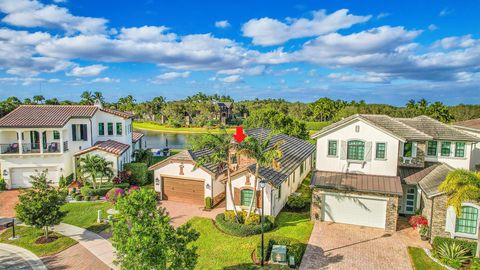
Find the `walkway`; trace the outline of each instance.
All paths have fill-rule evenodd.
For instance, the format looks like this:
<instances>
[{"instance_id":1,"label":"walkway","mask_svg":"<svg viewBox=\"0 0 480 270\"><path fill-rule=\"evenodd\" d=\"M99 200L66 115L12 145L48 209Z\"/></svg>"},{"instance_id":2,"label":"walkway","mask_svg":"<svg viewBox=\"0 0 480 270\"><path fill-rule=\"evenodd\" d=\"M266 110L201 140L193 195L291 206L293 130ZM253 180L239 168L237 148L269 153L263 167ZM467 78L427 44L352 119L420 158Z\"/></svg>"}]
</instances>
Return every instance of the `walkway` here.
<instances>
[{"instance_id":1,"label":"walkway","mask_svg":"<svg viewBox=\"0 0 480 270\"><path fill-rule=\"evenodd\" d=\"M189 220L193 217L202 217L214 219L219 213L223 213L225 210L224 202L220 203L220 204L210 211L204 211L202 206L186 203L165 200L160 202L160 206L165 208L169 214L171 218L171 222L174 227L177 227L183 224Z\"/></svg>"},{"instance_id":2,"label":"walkway","mask_svg":"<svg viewBox=\"0 0 480 270\"><path fill-rule=\"evenodd\" d=\"M97 234L82 228L69 224L61 223L61 224L54 226L54 231L69 237L79 242L79 243L109 267L113 269L117 269L117 266L112 263L115 257L114 253L114 249L111 243Z\"/></svg>"},{"instance_id":3,"label":"walkway","mask_svg":"<svg viewBox=\"0 0 480 270\"><path fill-rule=\"evenodd\" d=\"M16 214L14 209L19 200L18 198L19 192L20 194L19 190L7 190L9 191L4 191L0 192L0 217L14 217Z\"/></svg>"},{"instance_id":4,"label":"walkway","mask_svg":"<svg viewBox=\"0 0 480 270\"><path fill-rule=\"evenodd\" d=\"M47 270L46 266L43 263L36 255L31 252L27 250L13 245L5 244L0 244L0 269L10 270Z\"/></svg>"},{"instance_id":5,"label":"walkway","mask_svg":"<svg viewBox=\"0 0 480 270\"><path fill-rule=\"evenodd\" d=\"M49 270L63 270L67 269L84 270L109 270L110 268L80 244L77 244L59 253L54 255L41 258L43 262Z\"/></svg>"}]
</instances>

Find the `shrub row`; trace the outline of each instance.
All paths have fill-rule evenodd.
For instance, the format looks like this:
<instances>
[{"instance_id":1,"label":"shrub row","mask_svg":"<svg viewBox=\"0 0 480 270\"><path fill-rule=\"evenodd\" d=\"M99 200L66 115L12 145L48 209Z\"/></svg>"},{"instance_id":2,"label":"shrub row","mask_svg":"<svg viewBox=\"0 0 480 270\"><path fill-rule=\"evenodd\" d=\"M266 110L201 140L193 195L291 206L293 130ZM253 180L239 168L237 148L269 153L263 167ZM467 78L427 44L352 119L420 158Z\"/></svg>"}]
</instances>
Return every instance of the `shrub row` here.
<instances>
[{"instance_id":1,"label":"shrub row","mask_svg":"<svg viewBox=\"0 0 480 270\"><path fill-rule=\"evenodd\" d=\"M294 256L296 265L299 265L305 251L307 244L303 243L296 239L278 236L268 236L265 238L264 251L265 261L270 260L270 255L273 245L285 245L287 248L287 261L289 256ZM261 260L261 240L257 243L256 256L259 261Z\"/></svg>"},{"instance_id":2,"label":"shrub row","mask_svg":"<svg viewBox=\"0 0 480 270\"><path fill-rule=\"evenodd\" d=\"M469 251L469 255L475 255L477 244L477 242L458 239L451 238L445 237L440 237L438 236L434 238L432 245L434 250L438 249L438 247L445 243L450 246L453 242L468 250Z\"/></svg>"},{"instance_id":3,"label":"shrub row","mask_svg":"<svg viewBox=\"0 0 480 270\"><path fill-rule=\"evenodd\" d=\"M215 219L217 227L225 233L237 236L242 236L242 237L251 235L260 234L262 229L260 224L253 225L247 224L238 223L234 221L226 221L223 212L217 215ZM274 219L270 216L266 216L264 226L264 232L271 231L274 227Z\"/></svg>"},{"instance_id":4,"label":"shrub row","mask_svg":"<svg viewBox=\"0 0 480 270\"><path fill-rule=\"evenodd\" d=\"M114 187L116 187L124 189L128 189L130 185L127 183L120 183L122 184L118 184L112 185L113 184L104 185L103 184L101 188L98 188L94 190L92 188L91 193L91 195L95 195L101 197L106 195L108 191L112 189Z\"/></svg>"},{"instance_id":5,"label":"shrub row","mask_svg":"<svg viewBox=\"0 0 480 270\"><path fill-rule=\"evenodd\" d=\"M308 199L300 195L297 195L293 194L289 196L286 205L287 203L287 207L291 210L299 211L300 210L304 210L309 204L309 203Z\"/></svg>"},{"instance_id":6,"label":"shrub row","mask_svg":"<svg viewBox=\"0 0 480 270\"><path fill-rule=\"evenodd\" d=\"M97 201L99 198L99 196L84 196L80 194L76 194L74 197L74 200L77 201Z\"/></svg>"}]
</instances>

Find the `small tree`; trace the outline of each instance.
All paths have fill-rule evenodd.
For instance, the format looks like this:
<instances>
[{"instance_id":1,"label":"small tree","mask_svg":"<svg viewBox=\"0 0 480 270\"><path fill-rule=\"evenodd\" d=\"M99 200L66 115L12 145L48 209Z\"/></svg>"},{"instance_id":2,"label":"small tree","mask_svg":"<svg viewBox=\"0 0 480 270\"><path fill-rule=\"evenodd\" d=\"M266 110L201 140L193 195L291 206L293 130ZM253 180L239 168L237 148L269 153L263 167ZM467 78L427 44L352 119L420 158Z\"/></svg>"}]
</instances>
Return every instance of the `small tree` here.
<instances>
[{"instance_id":1,"label":"small tree","mask_svg":"<svg viewBox=\"0 0 480 270\"><path fill-rule=\"evenodd\" d=\"M113 223L113 234L112 241L113 245L116 249L116 259L115 263L120 264L121 269L193 269L197 260L196 247L190 244L199 238L199 233L192 229L188 223L176 229L170 223L170 219L163 208L157 208L156 193L150 189L140 189L132 192L128 195L119 199L115 205L115 208L118 212Z\"/></svg>"},{"instance_id":2,"label":"small tree","mask_svg":"<svg viewBox=\"0 0 480 270\"><path fill-rule=\"evenodd\" d=\"M79 170L82 176L81 178L91 182L93 189L97 189L97 184L100 188L104 178L108 179L112 177L114 173L112 168L113 166L113 162L107 160L103 157L96 155L88 155L81 157L78 161L79 166ZM100 182L98 184L97 181L100 178Z\"/></svg>"},{"instance_id":3,"label":"small tree","mask_svg":"<svg viewBox=\"0 0 480 270\"><path fill-rule=\"evenodd\" d=\"M19 197L19 203L15 208L18 218L28 225L44 229L44 239L48 241L48 227L59 224L66 213L60 210L61 207L65 202L66 193L49 185L50 181L47 180L47 172L46 170L31 177L32 188L24 191L22 193Z\"/></svg>"}]
</instances>

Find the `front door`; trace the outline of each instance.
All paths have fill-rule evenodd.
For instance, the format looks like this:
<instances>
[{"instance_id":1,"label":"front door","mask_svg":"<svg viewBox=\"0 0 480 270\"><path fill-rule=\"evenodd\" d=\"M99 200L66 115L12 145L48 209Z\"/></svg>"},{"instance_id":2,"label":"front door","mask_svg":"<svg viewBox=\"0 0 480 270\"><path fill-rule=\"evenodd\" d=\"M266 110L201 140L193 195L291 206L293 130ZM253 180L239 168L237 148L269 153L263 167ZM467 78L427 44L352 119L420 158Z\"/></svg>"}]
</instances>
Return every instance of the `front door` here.
<instances>
[{"instance_id":1,"label":"front door","mask_svg":"<svg viewBox=\"0 0 480 270\"><path fill-rule=\"evenodd\" d=\"M403 195L401 208L399 210L400 213L411 215L409 214L415 214L416 206L416 187L412 185L402 185L403 190L404 194Z\"/></svg>"},{"instance_id":2,"label":"front door","mask_svg":"<svg viewBox=\"0 0 480 270\"><path fill-rule=\"evenodd\" d=\"M31 148L32 150L36 150L39 149L40 138L39 133L38 131L30 131L30 136Z\"/></svg>"}]
</instances>

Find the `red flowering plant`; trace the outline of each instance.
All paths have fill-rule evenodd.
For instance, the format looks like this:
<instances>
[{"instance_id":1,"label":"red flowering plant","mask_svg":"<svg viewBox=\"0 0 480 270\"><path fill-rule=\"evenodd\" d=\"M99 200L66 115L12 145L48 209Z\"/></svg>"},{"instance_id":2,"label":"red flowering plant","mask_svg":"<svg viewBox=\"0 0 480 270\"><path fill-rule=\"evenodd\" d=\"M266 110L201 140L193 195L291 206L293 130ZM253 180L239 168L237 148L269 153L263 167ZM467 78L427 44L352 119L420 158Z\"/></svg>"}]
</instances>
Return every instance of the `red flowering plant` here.
<instances>
[{"instance_id":1,"label":"red flowering plant","mask_svg":"<svg viewBox=\"0 0 480 270\"><path fill-rule=\"evenodd\" d=\"M114 184L121 184L123 182L121 178L116 176L116 177L113 178L112 181Z\"/></svg>"},{"instance_id":2,"label":"red flowering plant","mask_svg":"<svg viewBox=\"0 0 480 270\"><path fill-rule=\"evenodd\" d=\"M415 229L417 229L419 227L428 226L428 221L426 217L421 215L414 215L409 218L408 223Z\"/></svg>"},{"instance_id":3,"label":"red flowering plant","mask_svg":"<svg viewBox=\"0 0 480 270\"><path fill-rule=\"evenodd\" d=\"M128 191L128 193L131 193L136 190L140 189L140 187L135 185L134 185L130 187Z\"/></svg>"},{"instance_id":4,"label":"red flowering plant","mask_svg":"<svg viewBox=\"0 0 480 270\"><path fill-rule=\"evenodd\" d=\"M108 191L105 197L107 200L108 201L114 203L121 197L125 195L125 191L121 188L112 188L112 189Z\"/></svg>"}]
</instances>

